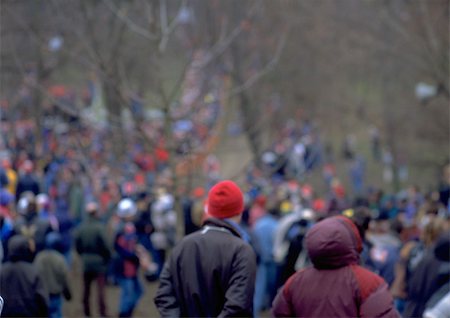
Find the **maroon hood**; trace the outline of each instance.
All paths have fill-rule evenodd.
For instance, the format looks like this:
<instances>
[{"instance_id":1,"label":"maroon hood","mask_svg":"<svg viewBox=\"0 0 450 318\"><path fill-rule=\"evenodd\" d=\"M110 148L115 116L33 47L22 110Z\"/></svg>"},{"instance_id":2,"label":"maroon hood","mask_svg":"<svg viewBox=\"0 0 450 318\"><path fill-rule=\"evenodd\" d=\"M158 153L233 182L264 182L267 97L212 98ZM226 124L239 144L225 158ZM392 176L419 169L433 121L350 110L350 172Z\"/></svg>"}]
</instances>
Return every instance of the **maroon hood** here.
<instances>
[{"instance_id":1,"label":"maroon hood","mask_svg":"<svg viewBox=\"0 0 450 318\"><path fill-rule=\"evenodd\" d=\"M306 245L310 259L316 268L321 269L328 269L337 268L352 264L357 264L359 261L359 254L362 249L362 241L357 228L350 219L343 216L336 216L324 220L318 223L311 228L306 235Z\"/></svg>"}]
</instances>

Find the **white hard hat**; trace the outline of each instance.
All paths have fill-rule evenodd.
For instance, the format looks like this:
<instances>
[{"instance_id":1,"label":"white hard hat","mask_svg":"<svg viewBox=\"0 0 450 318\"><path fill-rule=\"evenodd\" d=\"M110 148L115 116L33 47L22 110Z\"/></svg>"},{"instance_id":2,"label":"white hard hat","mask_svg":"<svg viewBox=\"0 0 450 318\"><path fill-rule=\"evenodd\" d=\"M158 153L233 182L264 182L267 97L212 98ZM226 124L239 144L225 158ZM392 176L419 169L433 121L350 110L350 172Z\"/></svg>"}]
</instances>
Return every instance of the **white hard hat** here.
<instances>
[{"instance_id":1,"label":"white hard hat","mask_svg":"<svg viewBox=\"0 0 450 318\"><path fill-rule=\"evenodd\" d=\"M130 199L126 198L121 200L118 204L117 211L117 215L122 218L130 217L134 216L137 212L137 208L135 203Z\"/></svg>"}]
</instances>

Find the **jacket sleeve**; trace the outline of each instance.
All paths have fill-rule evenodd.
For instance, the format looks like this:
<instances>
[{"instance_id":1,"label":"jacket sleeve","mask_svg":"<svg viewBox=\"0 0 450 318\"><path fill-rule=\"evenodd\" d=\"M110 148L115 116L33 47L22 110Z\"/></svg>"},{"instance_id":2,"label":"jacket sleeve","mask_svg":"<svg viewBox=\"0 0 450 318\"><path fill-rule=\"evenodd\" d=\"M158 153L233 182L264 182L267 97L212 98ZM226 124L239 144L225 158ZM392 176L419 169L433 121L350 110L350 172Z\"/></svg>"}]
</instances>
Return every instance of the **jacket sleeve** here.
<instances>
[{"instance_id":1,"label":"jacket sleeve","mask_svg":"<svg viewBox=\"0 0 450 318\"><path fill-rule=\"evenodd\" d=\"M253 299L255 283L256 267L256 257L254 252L250 245L246 244L237 252L232 264L231 275L228 287L225 293L225 301L224 306L219 316L220 317L236 316L239 317L249 317L253 316Z\"/></svg>"},{"instance_id":2,"label":"jacket sleeve","mask_svg":"<svg viewBox=\"0 0 450 318\"><path fill-rule=\"evenodd\" d=\"M36 275L36 280L34 286L37 307L38 313L37 313L39 317L48 317L49 311L48 305L49 303L48 297L48 293L40 277Z\"/></svg>"},{"instance_id":3,"label":"jacket sleeve","mask_svg":"<svg viewBox=\"0 0 450 318\"><path fill-rule=\"evenodd\" d=\"M108 262L110 260L111 256L111 251L110 246L109 246L107 237L106 232L102 229L101 233L100 231L99 245L100 249L100 253L103 258L105 262Z\"/></svg>"},{"instance_id":4,"label":"jacket sleeve","mask_svg":"<svg viewBox=\"0 0 450 318\"><path fill-rule=\"evenodd\" d=\"M176 297L174 289L172 282L172 277L170 267L169 259L164 266L160 276L160 284L155 297L154 302L162 318L163 317L180 317L180 310L177 298Z\"/></svg>"},{"instance_id":5,"label":"jacket sleeve","mask_svg":"<svg viewBox=\"0 0 450 318\"><path fill-rule=\"evenodd\" d=\"M289 296L289 287L291 284L295 276L291 276L287 281L283 287L279 290L277 295L274 300L272 306L272 315L275 317L291 317L295 316L294 312L292 311L292 307L290 303Z\"/></svg>"},{"instance_id":6,"label":"jacket sleeve","mask_svg":"<svg viewBox=\"0 0 450 318\"><path fill-rule=\"evenodd\" d=\"M399 313L395 310L392 296L389 291L386 283L383 283L379 288L374 291L361 303L360 308L360 317L400 317Z\"/></svg>"},{"instance_id":7,"label":"jacket sleeve","mask_svg":"<svg viewBox=\"0 0 450 318\"><path fill-rule=\"evenodd\" d=\"M60 266L61 270L61 281L63 288L62 294L66 300L70 301L72 297L69 280L69 270L67 264L66 264L64 259L61 259L61 261L62 261Z\"/></svg>"},{"instance_id":8,"label":"jacket sleeve","mask_svg":"<svg viewBox=\"0 0 450 318\"><path fill-rule=\"evenodd\" d=\"M73 237L75 244L75 249L78 254L81 255L82 253L83 252L81 239L79 233L79 228L76 228L73 233Z\"/></svg>"}]
</instances>

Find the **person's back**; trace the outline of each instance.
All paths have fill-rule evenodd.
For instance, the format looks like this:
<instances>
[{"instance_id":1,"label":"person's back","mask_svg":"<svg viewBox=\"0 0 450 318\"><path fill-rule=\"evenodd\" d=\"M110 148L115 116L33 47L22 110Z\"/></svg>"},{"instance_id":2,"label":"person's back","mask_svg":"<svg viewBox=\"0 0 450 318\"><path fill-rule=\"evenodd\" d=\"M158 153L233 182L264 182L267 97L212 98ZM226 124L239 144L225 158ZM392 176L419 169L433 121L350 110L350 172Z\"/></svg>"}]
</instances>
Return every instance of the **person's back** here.
<instances>
[{"instance_id":1,"label":"person's back","mask_svg":"<svg viewBox=\"0 0 450 318\"><path fill-rule=\"evenodd\" d=\"M86 211L88 218L75 230L75 246L77 253L81 256L83 263L83 306L85 316L91 316L90 295L92 281L97 281L98 303L99 310L101 316L107 316L105 293L106 273L111 253L108 244L104 227L98 219L98 204L91 202L86 205Z\"/></svg>"},{"instance_id":2,"label":"person's back","mask_svg":"<svg viewBox=\"0 0 450 318\"><path fill-rule=\"evenodd\" d=\"M253 227L252 236L252 244L257 254L259 260L256 278L254 302L254 306L255 316L265 308L269 307L276 294L277 284L277 265L272 254L274 237L278 222L275 216L279 212L275 209L269 209L271 214L267 214L258 219Z\"/></svg>"},{"instance_id":3,"label":"person's back","mask_svg":"<svg viewBox=\"0 0 450 318\"><path fill-rule=\"evenodd\" d=\"M404 316L408 317L421 316L426 308L426 304L435 292L437 292L442 286L448 286L450 279L450 240L448 232L444 232L445 234L436 242L434 246L426 251L424 256L412 273L408 283L408 297L405 306Z\"/></svg>"},{"instance_id":4,"label":"person's back","mask_svg":"<svg viewBox=\"0 0 450 318\"><path fill-rule=\"evenodd\" d=\"M160 285L155 298L155 303L162 316L252 316L256 265L256 258L251 246L241 239L239 230L232 220L239 222L232 217L241 215L243 208L243 197L236 185L225 182L225 186L211 189L208 204L208 214L213 217L206 220L202 229L184 238L173 250L160 276ZM214 193L223 198L223 210L218 211L214 208L213 199ZM229 205L226 197L231 197ZM235 200L234 195L238 196L238 201ZM217 202L222 200L218 197Z\"/></svg>"},{"instance_id":5,"label":"person's back","mask_svg":"<svg viewBox=\"0 0 450 318\"><path fill-rule=\"evenodd\" d=\"M273 215L267 214L260 218L255 224L253 229L253 233L255 237L258 241L260 247L259 252L261 253L260 257L261 257L263 261L274 261L272 253L274 242L275 231L276 231L278 225L278 221Z\"/></svg>"},{"instance_id":6,"label":"person's back","mask_svg":"<svg viewBox=\"0 0 450 318\"><path fill-rule=\"evenodd\" d=\"M75 232L75 246L76 250L83 260L84 270L86 272L106 272L107 266L110 256L110 250L107 241L105 231L102 224L92 216L89 216L87 220L83 222Z\"/></svg>"},{"instance_id":7,"label":"person's back","mask_svg":"<svg viewBox=\"0 0 450 318\"><path fill-rule=\"evenodd\" d=\"M294 316L303 317L397 317L398 313L393 308L393 300L387 289L387 285L382 278L358 265L362 243L356 227L350 220L341 216L327 219L312 227L306 236L306 244L310 258L314 266L298 272L290 277L278 294L273 304L273 314L278 317Z\"/></svg>"},{"instance_id":8,"label":"person's back","mask_svg":"<svg viewBox=\"0 0 450 318\"><path fill-rule=\"evenodd\" d=\"M4 299L4 306L2 316L9 317L44 317L48 316L48 297L47 292L37 271L31 262L33 258L28 239L18 235L11 238L8 244L9 256L9 261L4 264L0 273L0 293Z\"/></svg>"},{"instance_id":9,"label":"person's back","mask_svg":"<svg viewBox=\"0 0 450 318\"><path fill-rule=\"evenodd\" d=\"M46 249L38 253L35 258L34 263L39 274L49 295L49 317L62 317L62 295L69 301L71 298L71 293L69 285L69 269L63 256L61 253L62 247L62 238L60 234L53 231L52 233L48 234L46 240Z\"/></svg>"},{"instance_id":10,"label":"person's back","mask_svg":"<svg viewBox=\"0 0 450 318\"><path fill-rule=\"evenodd\" d=\"M39 190L39 184L35 177L32 173L33 169L33 165L31 161L27 160L24 164L25 167L23 168L25 173L19 176L17 183L16 190L16 199L18 200L24 192L29 191L33 193L34 195L38 195L40 191Z\"/></svg>"}]
</instances>

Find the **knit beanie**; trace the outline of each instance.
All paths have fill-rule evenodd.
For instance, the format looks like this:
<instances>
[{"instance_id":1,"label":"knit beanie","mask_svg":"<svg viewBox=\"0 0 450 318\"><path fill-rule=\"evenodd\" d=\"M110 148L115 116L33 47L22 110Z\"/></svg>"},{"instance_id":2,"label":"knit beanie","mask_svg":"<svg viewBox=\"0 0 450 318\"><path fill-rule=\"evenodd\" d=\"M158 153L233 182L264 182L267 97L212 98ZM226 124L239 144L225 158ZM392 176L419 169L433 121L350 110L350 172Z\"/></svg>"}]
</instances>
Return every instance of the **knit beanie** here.
<instances>
[{"instance_id":1,"label":"knit beanie","mask_svg":"<svg viewBox=\"0 0 450 318\"><path fill-rule=\"evenodd\" d=\"M229 218L238 215L242 213L244 209L244 200L243 195L239 187L233 182L229 180L225 180L214 185L210 190L208 194L207 205L207 214L213 217L221 219Z\"/></svg>"}]
</instances>

